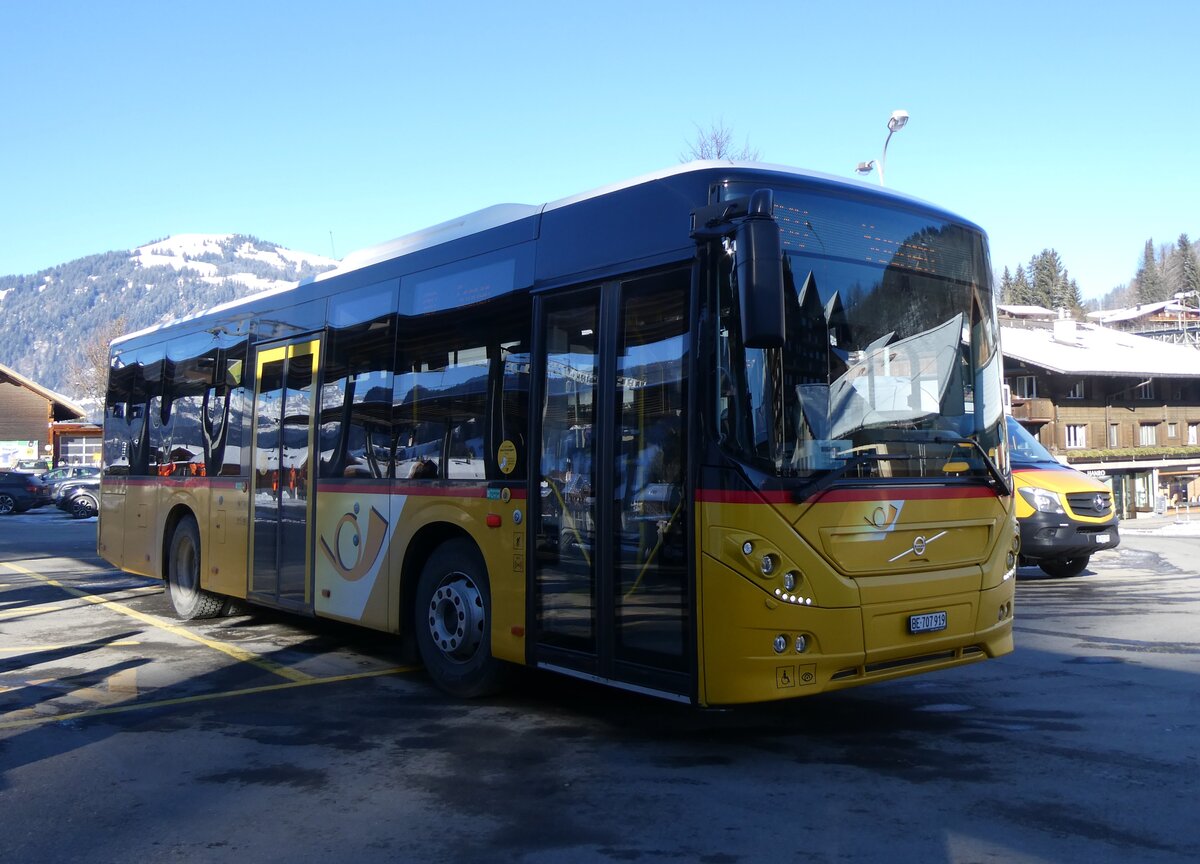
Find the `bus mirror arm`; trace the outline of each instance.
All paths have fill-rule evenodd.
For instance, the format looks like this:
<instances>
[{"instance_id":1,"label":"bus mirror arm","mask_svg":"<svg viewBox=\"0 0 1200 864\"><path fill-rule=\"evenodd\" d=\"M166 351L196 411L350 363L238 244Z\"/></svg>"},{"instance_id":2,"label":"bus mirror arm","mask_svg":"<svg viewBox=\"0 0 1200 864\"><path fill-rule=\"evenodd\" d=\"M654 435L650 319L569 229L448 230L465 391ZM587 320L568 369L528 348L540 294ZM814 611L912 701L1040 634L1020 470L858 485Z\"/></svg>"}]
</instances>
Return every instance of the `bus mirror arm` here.
<instances>
[{"instance_id":1,"label":"bus mirror arm","mask_svg":"<svg viewBox=\"0 0 1200 864\"><path fill-rule=\"evenodd\" d=\"M747 198L734 199L693 211L691 235L697 242L734 236L736 248L736 276L740 306L743 343L750 348L781 348L785 343L785 321L782 247L779 228L774 216L772 190L760 189Z\"/></svg>"}]
</instances>

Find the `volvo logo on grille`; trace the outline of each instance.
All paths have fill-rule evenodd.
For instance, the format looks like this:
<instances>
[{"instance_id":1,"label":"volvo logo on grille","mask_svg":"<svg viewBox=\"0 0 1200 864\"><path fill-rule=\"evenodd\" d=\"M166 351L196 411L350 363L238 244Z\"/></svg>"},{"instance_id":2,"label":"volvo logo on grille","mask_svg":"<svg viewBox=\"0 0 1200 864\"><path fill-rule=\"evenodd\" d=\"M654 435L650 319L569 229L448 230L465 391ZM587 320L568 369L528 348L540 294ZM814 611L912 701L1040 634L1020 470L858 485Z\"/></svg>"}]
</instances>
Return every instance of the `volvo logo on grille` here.
<instances>
[{"instance_id":1,"label":"volvo logo on grille","mask_svg":"<svg viewBox=\"0 0 1200 864\"><path fill-rule=\"evenodd\" d=\"M915 537L910 548L889 559L889 563L893 563L910 554L914 554L918 558L924 555L928 545L933 542L946 535L948 532L945 529L932 536L928 537L921 535Z\"/></svg>"}]
</instances>

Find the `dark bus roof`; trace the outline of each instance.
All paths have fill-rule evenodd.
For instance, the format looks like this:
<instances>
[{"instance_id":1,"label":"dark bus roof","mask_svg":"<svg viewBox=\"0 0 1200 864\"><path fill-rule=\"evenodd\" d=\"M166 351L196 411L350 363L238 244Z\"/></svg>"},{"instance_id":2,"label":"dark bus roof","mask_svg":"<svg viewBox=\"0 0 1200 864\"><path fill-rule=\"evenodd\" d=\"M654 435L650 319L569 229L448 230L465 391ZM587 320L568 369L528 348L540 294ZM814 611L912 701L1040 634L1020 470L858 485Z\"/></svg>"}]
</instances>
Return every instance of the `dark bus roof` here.
<instances>
[{"instance_id":1,"label":"dark bus roof","mask_svg":"<svg viewBox=\"0 0 1200 864\"><path fill-rule=\"evenodd\" d=\"M119 349L145 344L317 300L338 293L437 268L510 250L517 261L515 288L547 288L692 258L696 244L690 237L690 214L710 201L711 190L723 184L751 182L823 192L878 205L925 213L981 231L977 225L930 204L865 182L778 165L724 161L697 161L669 168L541 205L499 204L347 255L339 267L298 284L251 295L193 315L121 337L113 343Z\"/></svg>"}]
</instances>

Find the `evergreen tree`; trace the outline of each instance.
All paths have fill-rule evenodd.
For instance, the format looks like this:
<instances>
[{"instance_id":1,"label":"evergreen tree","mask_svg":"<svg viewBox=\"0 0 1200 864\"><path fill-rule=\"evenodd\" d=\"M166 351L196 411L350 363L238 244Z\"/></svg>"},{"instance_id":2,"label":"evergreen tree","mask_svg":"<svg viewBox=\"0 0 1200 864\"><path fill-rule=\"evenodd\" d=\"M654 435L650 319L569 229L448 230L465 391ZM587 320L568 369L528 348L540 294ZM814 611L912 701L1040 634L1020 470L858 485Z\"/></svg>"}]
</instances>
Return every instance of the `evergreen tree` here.
<instances>
[{"instance_id":1,"label":"evergreen tree","mask_svg":"<svg viewBox=\"0 0 1200 864\"><path fill-rule=\"evenodd\" d=\"M1035 305L1032 293L1032 287L1029 282L1023 265L1019 264L1013 277L1013 285L1012 289L1013 303L1016 305Z\"/></svg>"},{"instance_id":2,"label":"evergreen tree","mask_svg":"<svg viewBox=\"0 0 1200 864\"><path fill-rule=\"evenodd\" d=\"M1000 289L999 294L1003 304L1017 305L1012 295L1013 287L1013 279L1009 269L1006 265L1000 280Z\"/></svg>"},{"instance_id":3,"label":"evergreen tree","mask_svg":"<svg viewBox=\"0 0 1200 864\"><path fill-rule=\"evenodd\" d=\"M1062 264L1061 257L1056 250L1047 248L1030 260L1030 270L1033 276L1033 293L1037 304L1052 309L1068 308L1073 310L1078 308L1078 304L1074 302L1074 296L1070 289L1070 281Z\"/></svg>"},{"instance_id":4,"label":"evergreen tree","mask_svg":"<svg viewBox=\"0 0 1200 864\"><path fill-rule=\"evenodd\" d=\"M1193 295L1191 305L1196 305L1196 299L1200 297L1200 262L1197 258L1197 254L1186 233L1182 233L1179 238L1177 249L1180 261L1180 274L1179 283L1176 291L1180 293L1189 293Z\"/></svg>"},{"instance_id":5,"label":"evergreen tree","mask_svg":"<svg viewBox=\"0 0 1200 864\"><path fill-rule=\"evenodd\" d=\"M1152 238L1147 240L1145 244L1142 263L1135 277L1134 283L1137 302L1140 304L1155 303L1167 298L1167 286L1155 254L1154 244Z\"/></svg>"}]
</instances>

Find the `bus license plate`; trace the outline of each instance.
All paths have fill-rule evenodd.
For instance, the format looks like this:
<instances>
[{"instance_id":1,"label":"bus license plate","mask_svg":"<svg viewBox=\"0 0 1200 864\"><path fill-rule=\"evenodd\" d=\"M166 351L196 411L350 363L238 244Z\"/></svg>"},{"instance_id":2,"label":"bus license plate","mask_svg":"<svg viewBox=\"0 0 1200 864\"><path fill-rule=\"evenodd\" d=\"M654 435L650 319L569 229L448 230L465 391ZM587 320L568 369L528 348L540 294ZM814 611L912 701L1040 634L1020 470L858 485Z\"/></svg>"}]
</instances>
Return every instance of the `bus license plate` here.
<instances>
[{"instance_id":1,"label":"bus license plate","mask_svg":"<svg viewBox=\"0 0 1200 864\"><path fill-rule=\"evenodd\" d=\"M940 631L947 628L947 614L944 610L936 612L909 616L909 632L913 634Z\"/></svg>"},{"instance_id":2,"label":"bus license plate","mask_svg":"<svg viewBox=\"0 0 1200 864\"><path fill-rule=\"evenodd\" d=\"M1096 537L1096 543L1105 543L1109 541L1109 534L1097 534Z\"/></svg>"}]
</instances>

